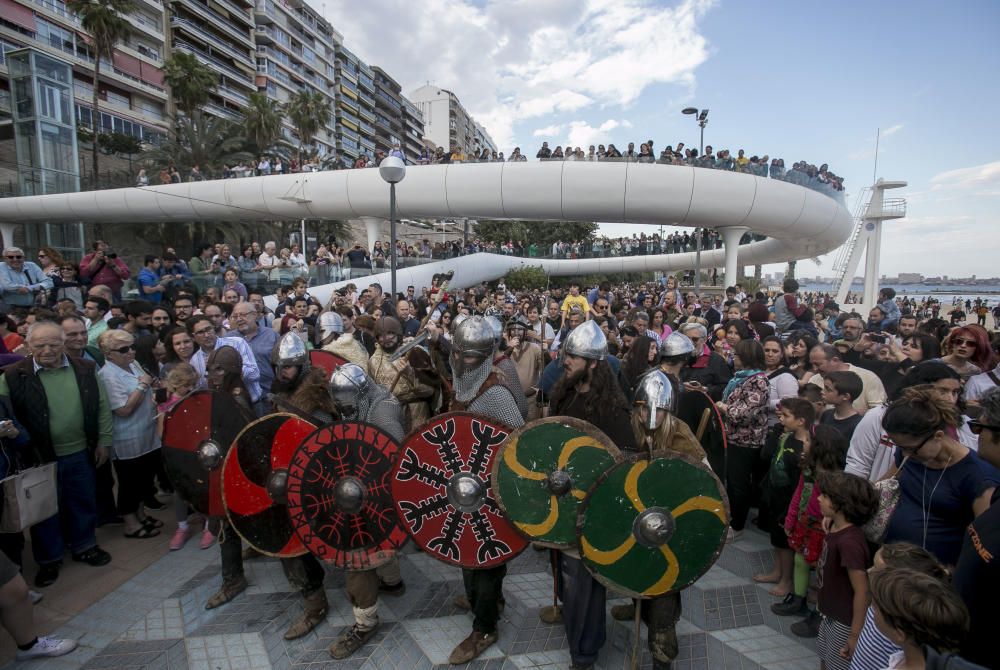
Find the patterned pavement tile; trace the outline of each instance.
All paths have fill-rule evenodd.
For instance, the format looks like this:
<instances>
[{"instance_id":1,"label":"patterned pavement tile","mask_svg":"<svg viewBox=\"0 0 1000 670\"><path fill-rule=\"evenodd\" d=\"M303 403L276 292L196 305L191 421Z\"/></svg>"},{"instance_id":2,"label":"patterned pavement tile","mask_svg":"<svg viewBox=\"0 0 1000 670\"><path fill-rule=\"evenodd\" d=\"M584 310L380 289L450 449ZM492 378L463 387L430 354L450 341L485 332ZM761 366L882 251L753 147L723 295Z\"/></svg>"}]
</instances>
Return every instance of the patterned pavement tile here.
<instances>
[{"instance_id":1,"label":"patterned pavement tile","mask_svg":"<svg viewBox=\"0 0 1000 670\"><path fill-rule=\"evenodd\" d=\"M148 641L117 642L108 646L82 666L82 670L95 670L104 668L125 670L153 668L177 668L186 667L186 660L184 652L184 641L179 639Z\"/></svg>"},{"instance_id":2,"label":"patterned pavement tile","mask_svg":"<svg viewBox=\"0 0 1000 670\"><path fill-rule=\"evenodd\" d=\"M767 667L777 663L807 663L814 669L817 661L815 651L798 643L763 625L711 632L710 636L722 642L729 648L741 654L752 661Z\"/></svg>"},{"instance_id":3,"label":"patterned pavement tile","mask_svg":"<svg viewBox=\"0 0 1000 670\"><path fill-rule=\"evenodd\" d=\"M203 637L187 637L185 642L190 670L271 670L271 665L259 635L253 634L229 634Z\"/></svg>"},{"instance_id":4,"label":"patterned pavement tile","mask_svg":"<svg viewBox=\"0 0 1000 670\"><path fill-rule=\"evenodd\" d=\"M516 598L528 608L536 609L553 604L553 578L548 572L534 572L530 573L509 574L504 580L504 593L507 598Z\"/></svg>"},{"instance_id":5,"label":"patterned pavement tile","mask_svg":"<svg viewBox=\"0 0 1000 670\"><path fill-rule=\"evenodd\" d=\"M764 619L755 585L744 584L735 586L704 590L699 589L703 595L703 604L705 616L705 622L703 628L707 630L714 630L734 628L741 628L754 625L764 625Z\"/></svg>"},{"instance_id":6,"label":"patterned pavement tile","mask_svg":"<svg viewBox=\"0 0 1000 670\"><path fill-rule=\"evenodd\" d=\"M204 636L260 632L275 620L283 616L287 610L294 609L298 612L298 608L293 608L293 604L301 598L298 593L269 593L251 594L244 592L225 605L217 608L219 613L188 634L194 636Z\"/></svg>"},{"instance_id":7,"label":"patterned pavement tile","mask_svg":"<svg viewBox=\"0 0 1000 670\"><path fill-rule=\"evenodd\" d=\"M120 639L124 641L131 640L154 640L181 639L184 634L184 620L182 615L180 599L168 598L158 606L154 608L125 632Z\"/></svg>"},{"instance_id":8,"label":"patterned pavement tile","mask_svg":"<svg viewBox=\"0 0 1000 670\"><path fill-rule=\"evenodd\" d=\"M412 639L417 643L424 654L434 664L446 664L452 650L469 635L472 629L471 622L471 615L461 615L429 619L409 620L402 623ZM484 652L479 658L486 660L504 657L499 644L495 644ZM510 635L509 627L501 624L500 633Z\"/></svg>"},{"instance_id":9,"label":"patterned pavement tile","mask_svg":"<svg viewBox=\"0 0 1000 670\"><path fill-rule=\"evenodd\" d=\"M463 581L459 580L452 580L443 582L429 583L422 589L422 599L414 604L412 608L406 613L405 619L420 619L452 616L464 614L465 610L456 607L453 603L456 597L465 593ZM396 604L389 601L388 605L392 609L396 610ZM386 597L386 601L392 600Z\"/></svg>"}]
</instances>

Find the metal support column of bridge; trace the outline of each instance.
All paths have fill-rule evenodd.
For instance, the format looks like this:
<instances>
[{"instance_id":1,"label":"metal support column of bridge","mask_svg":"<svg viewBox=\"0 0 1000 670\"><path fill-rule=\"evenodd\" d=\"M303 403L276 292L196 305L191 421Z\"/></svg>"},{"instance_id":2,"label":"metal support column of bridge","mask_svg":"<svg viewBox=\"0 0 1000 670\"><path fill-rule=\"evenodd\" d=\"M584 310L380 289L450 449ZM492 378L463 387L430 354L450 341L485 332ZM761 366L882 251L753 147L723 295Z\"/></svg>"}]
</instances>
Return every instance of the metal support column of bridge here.
<instances>
[{"instance_id":1,"label":"metal support column of bridge","mask_svg":"<svg viewBox=\"0 0 1000 670\"><path fill-rule=\"evenodd\" d=\"M372 252L376 241L381 239L380 233L381 227L385 220L379 217L361 216L360 220L365 225L367 237L367 251ZM387 254L389 250L385 250Z\"/></svg>"},{"instance_id":2,"label":"metal support column of bridge","mask_svg":"<svg viewBox=\"0 0 1000 670\"><path fill-rule=\"evenodd\" d=\"M737 275L739 266L738 263L738 255L739 243L743 235L749 231L749 228L742 226L734 226L732 227L723 227L718 229L723 239L725 255L725 270L724 281L726 287L735 285L739 280Z\"/></svg>"}]
</instances>

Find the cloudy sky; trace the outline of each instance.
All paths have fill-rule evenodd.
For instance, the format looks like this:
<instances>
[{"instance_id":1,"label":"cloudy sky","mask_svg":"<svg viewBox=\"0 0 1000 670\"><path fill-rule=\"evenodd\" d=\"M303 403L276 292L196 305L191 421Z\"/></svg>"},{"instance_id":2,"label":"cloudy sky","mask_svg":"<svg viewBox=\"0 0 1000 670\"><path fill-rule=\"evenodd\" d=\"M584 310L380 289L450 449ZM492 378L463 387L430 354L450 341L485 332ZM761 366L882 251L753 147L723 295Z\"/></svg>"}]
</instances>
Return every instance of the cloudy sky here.
<instances>
[{"instance_id":1,"label":"cloudy sky","mask_svg":"<svg viewBox=\"0 0 1000 670\"><path fill-rule=\"evenodd\" d=\"M697 147L699 130L692 118L680 115L682 107L710 108L705 144L793 161L828 162L834 172L845 176L851 201L873 178L876 130L882 128L877 176L909 181L909 188L896 192L909 200L909 218L888 223L882 254L882 274L915 271L931 274L999 276L1000 136L1000 89L997 85L1000 68L1000 4L994 0L883 2L790 2L599 0L329 0L319 5L344 36L346 45L369 63L385 67L408 91L428 82L453 90L506 154L516 145L532 157L544 138L553 146L614 142L618 147L652 138L658 148L681 141ZM830 257L818 268L806 262L803 273L830 274ZM634 226L604 225L606 232L617 235L642 229Z\"/></svg>"}]
</instances>

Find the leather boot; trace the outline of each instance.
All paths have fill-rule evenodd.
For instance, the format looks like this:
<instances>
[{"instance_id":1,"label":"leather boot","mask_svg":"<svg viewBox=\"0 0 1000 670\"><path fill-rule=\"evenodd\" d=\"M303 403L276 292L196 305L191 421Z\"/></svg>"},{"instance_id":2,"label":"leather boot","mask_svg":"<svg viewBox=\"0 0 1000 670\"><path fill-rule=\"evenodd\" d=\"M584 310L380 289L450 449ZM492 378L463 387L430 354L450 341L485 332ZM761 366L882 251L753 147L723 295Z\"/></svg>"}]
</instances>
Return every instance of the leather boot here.
<instances>
[{"instance_id":1,"label":"leather boot","mask_svg":"<svg viewBox=\"0 0 1000 670\"><path fill-rule=\"evenodd\" d=\"M240 576L229 581L223 583L221 589L208 600L204 608L208 610L216 608L230 601L247 588L248 584L244 576Z\"/></svg>"},{"instance_id":2,"label":"leather boot","mask_svg":"<svg viewBox=\"0 0 1000 670\"><path fill-rule=\"evenodd\" d=\"M324 621L328 610L328 603L324 589L319 589L304 597L302 615L284 632L284 640L291 640L299 638L307 634L323 621Z\"/></svg>"}]
</instances>

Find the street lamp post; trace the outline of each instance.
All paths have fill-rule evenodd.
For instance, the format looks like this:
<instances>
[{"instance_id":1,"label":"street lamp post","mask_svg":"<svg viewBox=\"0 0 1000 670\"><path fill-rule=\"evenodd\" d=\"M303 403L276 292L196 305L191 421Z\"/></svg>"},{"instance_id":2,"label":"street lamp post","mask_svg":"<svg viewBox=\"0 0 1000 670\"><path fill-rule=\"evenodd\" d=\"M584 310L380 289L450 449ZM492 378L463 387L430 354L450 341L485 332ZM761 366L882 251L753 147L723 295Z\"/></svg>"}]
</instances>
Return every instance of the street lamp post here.
<instances>
[{"instance_id":1,"label":"street lamp post","mask_svg":"<svg viewBox=\"0 0 1000 670\"><path fill-rule=\"evenodd\" d=\"M704 153L704 131L707 121L709 110L705 109L700 110L695 107L689 107L682 110L682 114L689 115L694 115L700 128L700 144L699 153L700 155Z\"/></svg>"},{"instance_id":2,"label":"street lamp post","mask_svg":"<svg viewBox=\"0 0 1000 670\"><path fill-rule=\"evenodd\" d=\"M396 156L387 156L379 165L380 177L390 185L390 222L391 252L390 259L392 300L396 301L397 291L397 247L396 224L396 201L395 186L405 178L406 168L404 161Z\"/></svg>"}]
</instances>

